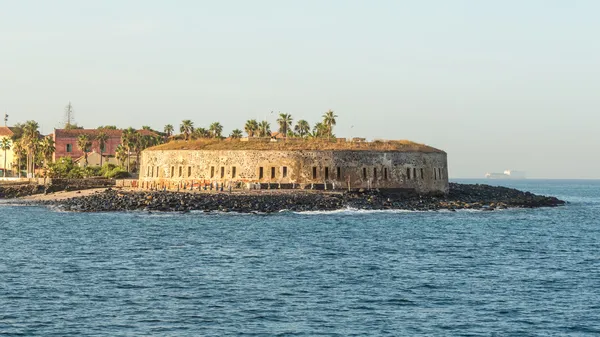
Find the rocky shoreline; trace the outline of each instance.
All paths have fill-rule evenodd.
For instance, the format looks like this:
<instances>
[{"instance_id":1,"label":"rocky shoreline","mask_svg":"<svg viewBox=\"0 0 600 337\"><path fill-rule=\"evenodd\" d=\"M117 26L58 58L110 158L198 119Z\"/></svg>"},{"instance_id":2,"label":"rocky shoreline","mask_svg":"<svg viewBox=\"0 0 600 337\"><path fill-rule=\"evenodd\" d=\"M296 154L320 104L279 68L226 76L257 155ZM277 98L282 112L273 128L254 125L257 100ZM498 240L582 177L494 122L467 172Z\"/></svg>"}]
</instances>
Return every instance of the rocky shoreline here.
<instances>
[{"instance_id":1,"label":"rocky shoreline","mask_svg":"<svg viewBox=\"0 0 600 337\"><path fill-rule=\"evenodd\" d=\"M470 209L488 211L510 208L523 208L554 207L564 205L565 202L556 198L538 195L509 188L475 184L476 185L451 183L448 196L427 196L400 194L377 190L344 192L287 191L248 193L238 192L230 193L224 192L218 193L154 191L123 191L109 188L103 191L89 195L61 200L34 201L27 203L52 206L64 211L87 212L138 211L163 212L213 211L245 213L271 213L286 210L299 212L308 211L327 211L351 208L369 210L399 210L426 211Z\"/></svg>"}]
</instances>

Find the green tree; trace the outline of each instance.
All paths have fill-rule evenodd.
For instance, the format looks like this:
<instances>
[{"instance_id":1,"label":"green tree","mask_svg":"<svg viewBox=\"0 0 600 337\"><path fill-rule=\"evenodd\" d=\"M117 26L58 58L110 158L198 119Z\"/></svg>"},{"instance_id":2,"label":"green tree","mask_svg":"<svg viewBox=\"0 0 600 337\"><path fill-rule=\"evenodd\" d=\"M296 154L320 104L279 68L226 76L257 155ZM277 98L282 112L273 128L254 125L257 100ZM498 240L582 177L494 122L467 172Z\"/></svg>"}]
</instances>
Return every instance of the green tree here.
<instances>
[{"instance_id":1,"label":"green tree","mask_svg":"<svg viewBox=\"0 0 600 337\"><path fill-rule=\"evenodd\" d=\"M99 148L100 158L100 167L102 167L103 163L103 154L106 146L107 140L108 142L109 136L102 130L96 135L95 139L97 143Z\"/></svg>"},{"instance_id":2,"label":"green tree","mask_svg":"<svg viewBox=\"0 0 600 337\"><path fill-rule=\"evenodd\" d=\"M108 130L117 130L117 127L114 125L107 125L105 126L100 126L96 129L101 130L103 129Z\"/></svg>"},{"instance_id":3,"label":"green tree","mask_svg":"<svg viewBox=\"0 0 600 337\"><path fill-rule=\"evenodd\" d=\"M235 129L231 132L230 137L230 138L234 139L238 139L242 138L243 134L243 132L239 129Z\"/></svg>"},{"instance_id":4,"label":"green tree","mask_svg":"<svg viewBox=\"0 0 600 337\"><path fill-rule=\"evenodd\" d=\"M33 178L35 174L35 159L39 143L39 139L40 135L39 130L39 124L32 120L26 122L23 128L23 137L24 145L27 155L27 177L30 173Z\"/></svg>"},{"instance_id":5,"label":"green tree","mask_svg":"<svg viewBox=\"0 0 600 337\"><path fill-rule=\"evenodd\" d=\"M164 132L166 133L166 137L169 138L172 134L174 132L174 128L173 125L169 124L166 124L164 128Z\"/></svg>"},{"instance_id":6,"label":"green tree","mask_svg":"<svg viewBox=\"0 0 600 337\"><path fill-rule=\"evenodd\" d=\"M327 137L332 137L333 135L332 130L333 132L333 126L337 125L336 124L336 118L338 117L331 109L324 113L323 118L323 124L326 126L327 130Z\"/></svg>"},{"instance_id":7,"label":"green tree","mask_svg":"<svg viewBox=\"0 0 600 337\"><path fill-rule=\"evenodd\" d=\"M291 115L286 113L280 113L277 122L279 125L279 132L283 134L285 136L283 137L287 137L288 131L292 125L293 119Z\"/></svg>"},{"instance_id":8,"label":"green tree","mask_svg":"<svg viewBox=\"0 0 600 337\"><path fill-rule=\"evenodd\" d=\"M309 123L305 120L299 120L296 125L295 127L295 131L299 136L303 138L307 136L310 132L310 127Z\"/></svg>"},{"instance_id":9,"label":"green tree","mask_svg":"<svg viewBox=\"0 0 600 337\"><path fill-rule=\"evenodd\" d=\"M6 156L7 151L11 149L12 144L11 140L5 137L0 142L0 149L4 151L4 157L3 176L6 177L7 165L7 154Z\"/></svg>"},{"instance_id":10,"label":"green tree","mask_svg":"<svg viewBox=\"0 0 600 337\"><path fill-rule=\"evenodd\" d=\"M258 131L259 137L270 137L271 135L270 124L269 122L265 120L266 121L261 121L258 125Z\"/></svg>"},{"instance_id":11,"label":"green tree","mask_svg":"<svg viewBox=\"0 0 600 337\"><path fill-rule=\"evenodd\" d=\"M88 153L90 150L92 143L88 135L84 134L81 134L77 139L77 145L80 150L84 153L85 165L87 168L88 164Z\"/></svg>"},{"instance_id":12,"label":"green tree","mask_svg":"<svg viewBox=\"0 0 600 337\"><path fill-rule=\"evenodd\" d=\"M52 137L50 136L45 136L40 143L40 154L43 160L45 166L48 167L51 162L52 164L52 157L55 151L55 143Z\"/></svg>"},{"instance_id":13,"label":"green tree","mask_svg":"<svg viewBox=\"0 0 600 337\"><path fill-rule=\"evenodd\" d=\"M215 122L211 124L209 128L212 138L221 138L222 136L223 127L222 126L219 122Z\"/></svg>"},{"instance_id":14,"label":"green tree","mask_svg":"<svg viewBox=\"0 0 600 337\"><path fill-rule=\"evenodd\" d=\"M316 123L313 128L313 132L311 136L313 138L321 138L326 137L326 136L328 132L327 126L323 123Z\"/></svg>"},{"instance_id":15,"label":"green tree","mask_svg":"<svg viewBox=\"0 0 600 337\"><path fill-rule=\"evenodd\" d=\"M247 133L248 137L255 137L258 132L258 122L254 119L247 121L244 128L246 133Z\"/></svg>"},{"instance_id":16,"label":"green tree","mask_svg":"<svg viewBox=\"0 0 600 337\"><path fill-rule=\"evenodd\" d=\"M190 120L183 120L181 125L180 126L180 131L183 135L184 133L185 139L186 141L190 139L190 135L191 135L194 129L193 122Z\"/></svg>"},{"instance_id":17,"label":"green tree","mask_svg":"<svg viewBox=\"0 0 600 337\"><path fill-rule=\"evenodd\" d=\"M22 168L23 160L27 153L23 144L23 139L18 139L20 140L14 141L13 151L16 158L16 165L19 179L21 176L21 172Z\"/></svg>"},{"instance_id":18,"label":"green tree","mask_svg":"<svg viewBox=\"0 0 600 337\"><path fill-rule=\"evenodd\" d=\"M192 137L194 139L209 138L210 136L210 132L204 128L200 127L193 130Z\"/></svg>"},{"instance_id":19,"label":"green tree","mask_svg":"<svg viewBox=\"0 0 600 337\"><path fill-rule=\"evenodd\" d=\"M130 155L135 144L137 131L134 128L130 127L122 131L121 142L123 146L127 152L127 171L130 172Z\"/></svg>"},{"instance_id":20,"label":"green tree","mask_svg":"<svg viewBox=\"0 0 600 337\"><path fill-rule=\"evenodd\" d=\"M85 129L84 128L83 126L80 126L75 123L72 124L66 124L65 127L66 130Z\"/></svg>"},{"instance_id":21,"label":"green tree","mask_svg":"<svg viewBox=\"0 0 600 337\"><path fill-rule=\"evenodd\" d=\"M126 148L121 144L119 144L116 148L116 157L120 164L120 166L124 166L126 162L129 158L129 154Z\"/></svg>"}]
</instances>

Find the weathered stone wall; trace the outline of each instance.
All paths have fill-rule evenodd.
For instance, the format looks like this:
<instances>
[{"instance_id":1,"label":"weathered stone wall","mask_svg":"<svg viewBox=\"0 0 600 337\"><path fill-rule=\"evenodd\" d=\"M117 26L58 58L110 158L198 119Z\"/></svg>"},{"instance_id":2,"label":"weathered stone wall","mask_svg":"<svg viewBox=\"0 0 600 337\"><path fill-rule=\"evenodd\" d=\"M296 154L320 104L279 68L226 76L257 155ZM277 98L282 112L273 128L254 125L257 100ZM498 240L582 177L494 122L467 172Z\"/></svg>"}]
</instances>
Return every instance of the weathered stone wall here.
<instances>
[{"instance_id":1,"label":"weathered stone wall","mask_svg":"<svg viewBox=\"0 0 600 337\"><path fill-rule=\"evenodd\" d=\"M224 151L204 150L151 150L142 152L140 172L140 186L150 186L161 187L167 185L196 183L201 184L212 183L227 184L250 183L275 184L305 188L314 184L328 184L328 188L344 189L349 188L404 188L413 189L420 193L448 193L448 183L447 155L443 152L342 151L256 151L228 150Z\"/></svg>"}]
</instances>

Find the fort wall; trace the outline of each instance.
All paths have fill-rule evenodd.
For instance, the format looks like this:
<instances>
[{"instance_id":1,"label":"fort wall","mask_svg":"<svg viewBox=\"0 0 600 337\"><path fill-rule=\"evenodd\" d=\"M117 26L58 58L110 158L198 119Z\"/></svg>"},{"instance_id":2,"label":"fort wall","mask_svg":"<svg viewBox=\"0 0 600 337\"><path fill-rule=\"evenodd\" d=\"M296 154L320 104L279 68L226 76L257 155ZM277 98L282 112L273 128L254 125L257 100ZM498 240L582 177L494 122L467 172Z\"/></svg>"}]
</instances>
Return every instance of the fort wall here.
<instances>
[{"instance_id":1,"label":"fort wall","mask_svg":"<svg viewBox=\"0 0 600 337\"><path fill-rule=\"evenodd\" d=\"M447 156L445 152L426 152L329 150L325 151L306 150L147 150L142 153L139 180L141 186L151 186L160 187L177 185L181 186L210 184L231 185L236 187L259 183L274 188L312 188L316 186L339 189L375 188L386 189L411 189L421 193L448 193L448 177Z\"/></svg>"}]
</instances>

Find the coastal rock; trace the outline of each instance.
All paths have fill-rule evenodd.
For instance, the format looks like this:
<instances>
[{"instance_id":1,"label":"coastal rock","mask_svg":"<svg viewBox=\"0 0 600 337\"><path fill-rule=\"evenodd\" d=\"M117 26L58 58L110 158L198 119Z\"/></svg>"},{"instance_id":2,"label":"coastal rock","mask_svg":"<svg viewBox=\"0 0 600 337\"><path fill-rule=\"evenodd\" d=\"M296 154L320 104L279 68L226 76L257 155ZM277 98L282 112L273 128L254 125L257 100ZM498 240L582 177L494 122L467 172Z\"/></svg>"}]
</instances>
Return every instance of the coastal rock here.
<instances>
[{"instance_id":1,"label":"coastal rock","mask_svg":"<svg viewBox=\"0 0 600 337\"><path fill-rule=\"evenodd\" d=\"M323 211L350 208L373 210L395 209L424 211L472 209L486 211L509 208L553 207L563 205L564 201L551 197L537 195L508 188L485 185L469 185L450 183L450 193L446 196L432 196L404 193L400 195L384 191L364 190L345 192L293 191L276 193L266 192L243 193L209 192L199 193L160 191L139 191L129 192L107 189L103 192L64 200L42 202L43 204L56 206L66 211L91 212L130 211L136 210L167 212L188 212L193 210L210 212L214 211L246 213L271 213L284 210L295 211Z\"/></svg>"}]
</instances>

